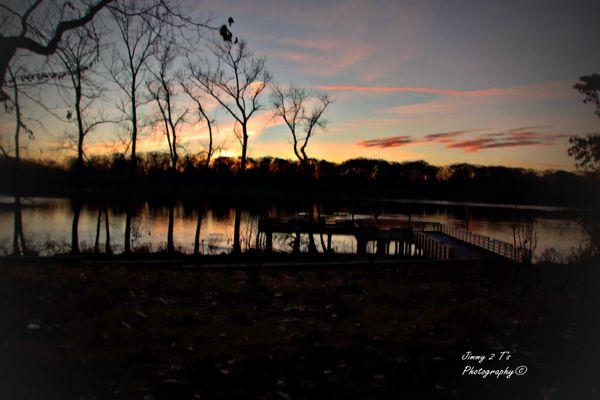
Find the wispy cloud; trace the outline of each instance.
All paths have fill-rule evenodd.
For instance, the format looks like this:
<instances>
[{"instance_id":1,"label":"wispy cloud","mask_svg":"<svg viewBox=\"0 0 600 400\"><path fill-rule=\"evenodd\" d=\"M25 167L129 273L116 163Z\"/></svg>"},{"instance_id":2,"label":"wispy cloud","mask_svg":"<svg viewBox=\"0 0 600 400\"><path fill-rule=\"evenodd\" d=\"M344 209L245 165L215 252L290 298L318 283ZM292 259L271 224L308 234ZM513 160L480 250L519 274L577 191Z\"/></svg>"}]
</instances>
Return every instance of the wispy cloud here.
<instances>
[{"instance_id":1,"label":"wispy cloud","mask_svg":"<svg viewBox=\"0 0 600 400\"><path fill-rule=\"evenodd\" d=\"M468 130L444 132L429 134L421 138L414 138L408 135L404 135L391 137L368 140L359 142L358 145L365 147L377 147L381 148L398 147L411 144L428 143L447 143L452 142L455 137L479 130L477 128L472 130Z\"/></svg>"},{"instance_id":2,"label":"wispy cloud","mask_svg":"<svg viewBox=\"0 0 600 400\"><path fill-rule=\"evenodd\" d=\"M480 134L475 137L464 139L463 136L474 132L485 130L486 129L476 129L435 133L416 138L410 135L405 135L361 141L357 143L359 146L385 148L428 143L436 143L445 144L447 148L454 149L461 149L466 152L475 152L487 149L528 146L537 145L550 145L554 144L558 141L569 136L568 134L540 132L534 129L544 128L544 126L515 128L500 132L496 132Z\"/></svg>"},{"instance_id":3,"label":"wispy cloud","mask_svg":"<svg viewBox=\"0 0 600 400\"><path fill-rule=\"evenodd\" d=\"M373 46L360 40L348 41L347 38L327 38L329 39L307 37L309 38L281 38L276 42L283 47L280 51L276 51L272 53L273 57L292 63L294 68L307 74L317 76L333 76L350 69L361 66L378 50Z\"/></svg>"},{"instance_id":4,"label":"wispy cloud","mask_svg":"<svg viewBox=\"0 0 600 400\"><path fill-rule=\"evenodd\" d=\"M412 137L405 135L400 136L396 136L387 138L382 138L363 141L357 143L361 146L366 147L376 147L383 148L394 147L398 147L413 143L414 143Z\"/></svg>"},{"instance_id":5,"label":"wispy cloud","mask_svg":"<svg viewBox=\"0 0 600 400\"><path fill-rule=\"evenodd\" d=\"M555 143L559 140L567 137L570 135L557 133L548 133L536 131L526 127L524 128L517 128L502 132L486 134L470 140L459 141L448 144L447 148L457 148L462 149L467 152L475 152L487 149L517 147L540 145L551 145Z\"/></svg>"},{"instance_id":6,"label":"wispy cloud","mask_svg":"<svg viewBox=\"0 0 600 400\"><path fill-rule=\"evenodd\" d=\"M312 49L322 51L329 51L340 47L339 44L341 43L331 40L316 39L304 38L283 38L278 40L278 43L285 45L302 49Z\"/></svg>"},{"instance_id":7,"label":"wispy cloud","mask_svg":"<svg viewBox=\"0 0 600 400\"><path fill-rule=\"evenodd\" d=\"M550 82L550 83L526 85L502 88L491 88L472 90L466 90L430 87L394 86L373 86L351 85L325 85L317 86L317 89L327 91L343 91L369 93L415 93L445 95L479 97L556 97L562 95L566 86L563 82Z\"/></svg>"}]
</instances>

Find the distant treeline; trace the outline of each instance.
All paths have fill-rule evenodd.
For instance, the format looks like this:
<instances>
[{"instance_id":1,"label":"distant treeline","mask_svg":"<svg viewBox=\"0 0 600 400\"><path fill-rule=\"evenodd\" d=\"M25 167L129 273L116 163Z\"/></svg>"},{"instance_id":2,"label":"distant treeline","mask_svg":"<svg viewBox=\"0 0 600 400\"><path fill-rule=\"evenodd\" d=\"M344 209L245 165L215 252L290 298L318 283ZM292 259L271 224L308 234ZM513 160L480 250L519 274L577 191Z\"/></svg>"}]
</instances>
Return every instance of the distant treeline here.
<instances>
[{"instance_id":1,"label":"distant treeline","mask_svg":"<svg viewBox=\"0 0 600 400\"><path fill-rule=\"evenodd\" d=\"M308 173L303 172L300 164L286 159L265 157L249 160L244 182L244 193L305 195L309 190L315 195L370 198L421 198L531 204L568 205L588 205L590 198L597 198L598 187L596 178L563 171L538 171L530 169L458 164L443 167L433 166L424 161L398 162L360 158L337 163L320 160L310 160ZM217 192L239 192L241 181L238 175L239 159L219 156L212 161L210 168L206 168L202 158L187 156L181 159L175 175L170 169L170 160L167 154L149 153L140 156L134 181L128 160L120 156L95 156L86 163L82 172L83 192L98 195L125 197L132 195L148 197L163 197L167 194L180 197ZM73 193L74 169L56 162L23 160L20 169L19 188L24 195L69 195ZM14 158L0 158L0 183L3 194L12 194L14 182Z\"/></svg>"}]
</instances>

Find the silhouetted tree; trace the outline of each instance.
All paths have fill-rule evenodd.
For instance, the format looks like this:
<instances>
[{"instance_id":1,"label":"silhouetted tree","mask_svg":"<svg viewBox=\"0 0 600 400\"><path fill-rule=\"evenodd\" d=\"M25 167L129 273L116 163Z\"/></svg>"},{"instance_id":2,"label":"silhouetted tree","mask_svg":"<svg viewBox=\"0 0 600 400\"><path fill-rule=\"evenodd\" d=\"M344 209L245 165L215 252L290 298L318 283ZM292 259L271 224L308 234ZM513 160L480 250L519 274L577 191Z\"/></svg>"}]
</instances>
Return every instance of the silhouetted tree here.
<instances>
[{"instance_id":1,"label":"silhouetted tree","mask_svg":"<svg viewBox=\"0 0 600 400\"><path fill-rule=\"evenodd\" d=\"M205 104L203 104L204 100L201 93L193 90L190 84L189 76L184 75L180 80L180 84L185 92L196 105L198 114L198 122L205 121L208 131L208 144L206 152L205 166L206 170L210 167L210 163L213 155L214 149L213 126L215 119L208 114Z\"/></svg>"},{"instance_id":2,"label":"silhouetted tree","mask_svg":"<svg viewBox=\"0 0 600 400\"><path fill-rule=\"evenodd\" d=\"M573 136L569 139L571 146L568 150L568 154L575 159L577 167L593 175L597 178L600 176L600 133L586 136ZM590 191L589 200L590 207L588 209L587 215L580 219L580 223L590 240L590 248L592 255L596 255L600 254L600 211L598 203L600 199L594 196L595 192ZM591 103L595 105L595 113L600 119L600 75L596 74L584 76L573 87L584 95L584 103ZM595 185L599 185L596 180Z\"/></svg>"},{"instance_id":3,"label":"silhouetted tree","mask_svg":"<svg viewBox=\"0 0 600 400\"><path fill-rule=\"evenodd\" d=\"M13 176L14 204L13 254L14 255L20 255L28 251L23 231L20 182L21 178L21 136L24 131L31 139L33 136L33 132L25 123L23 118L20 97L22 88L17 77L17 73L25 71L21 68L17 68L15 72L8 66L8 74L9 78L6 87L11 89L4 104L5 111L14 113L15 128L14 133L14 160L12 172ZM5 149L0 145L0 149L5 157L8 157L11 149Z\"/></svg>"},{"instance_id":4,"label":"silhouetted tree","mask_svg":"<svg viewBox=\"0 0 600 400\"><path fill-rule=\"evenodd\" d=\"M206 109L201 91L193 90L188 74L183 74L180 78L180 84L184 91L192 101L196 104L198 115L198 123L204 121L208 130L208 145L206 149L206 155L204 165L206 172L210 167L214 149L213 126L215 119L211 117ZM193 255L200 255L200 239L201 225L203 217L203 204L198 204L197 211L197 220L195 233Z\"/></svg>"},{"instance_id":5,"label":"silhouetted tree","mask_svg":"<svg viewBox=\"0 0 600 400\"><path fill-rule=\"evenodd\" d=\"M304 168L306 168L309 158L306 152L307 145L316 132L316 128L325 129L327 122L323 116L332 102L331 98L328 94L311 92L293 85L283 89L280 85L274 85L272 92L272 103L274 110L274 116L283 120L290 131L292 136L294 153Z\"/></svg>"},{"instance_id":6,"label":"silhouetted tree","mask_svg":"<svg viewBox=\"0 0 600 400\"><path fill-rule=\"evenodd\" d=\"M308 165L309 159L306 150L308 143L315 133L317 128L325 129L326 125L324 114L333 100L326 94L319 94L310 92L305 89L291 85L285 89L278 85L274 85L272 93L272 101L275 117L282 119L290 131L293 142L293 150L300 163L308 185L312 185L311 172ZM309 189L311 200L307 208L307 214L310 225L314 220L314 204L313 191ZM313 234L309 232L309 252L314 253L316 249ZM324 242L321 236L321 241L324 248Z\"/></svg>"},{"instance_id":7,"label":"silhouetted tree","mask_svg":"<svg viewBox=\"0 0 600 400\"><path fill-rule=\"evenodd\" d=\"M190 78L191 82L204 91L216 101L231 115L235 122L234 131L241 145L241 155L239 173L243 178L246 169L248 142L249 138L248 129L249 122L256 112L263 107L260 102L260 98L272 78L266 67L266 57L257 57L248 49L245 41L236 39L233 43L230 38L221 34L222 38L214 38L209 44L209 49L212 56L212 60L195 61L188 57L188 62L191 74ZM237 254L241 252L240 241L240 234L241 214L237 206L234 224L234 235L233 252Z\"/></svg>"},{"instance_id":8,"label":"silhouetted tree","mask_svg":"<svg viewBox=\"0 0 600 400\"><path fill-rule=\"evenodd\" d=\"M574 136L570 137L569 141L571 145L568 150L568 154L576 160L576 164L578 168L593 174L598 174L600 171L600 134L592 134L594 135L580 136Z\"/></svg>"},{"instance_id":9,"label":"silhouetted tree","mask_svg":"<svg viewBox=\"0 0 600 400\"><path fill-rule=\"evenodd\" d=\"M206 59L201 61L188 58L190 73L190 81L210 96L224 108L241 128L239 139L241 146L240 174L246 170L248 140L248 124L253 115L263 107L259 99L272 78L266 67L266 57L257 57L248 49L245 40L240 40L237 44L227 40L213 39L209 44L209 50L213 57L212 62Z\"/></svg>"},{"instance_id":10,"label":"silhouetted tree","mask_svg":"<svg viewBox=\"0 0 600 400\"><path fill-rule=\"evenodd\" d=\"M569 140L572 146L568 150L568 154L576 160L578 168L594 173L600 173L600 133L586 136L572 136ZM574 88L585 96L583 102L595 105L595 109L594 113L600 118L600 74L593 74L588 76L582 76L574 86Z\"/></svg>"},{"instance_id":11,"label":"silhouetted tree","mask_svg":"<svg viewBox=\"0 0 600 400\"><path fill-rule=\"evenodd\" d=\"M109 8L116 22L123 44L117 48L125 50L127 61L123 62L118 74L113 68L115 82L128 94L131 105L129 116L132 122L132 159L135 166L138 127L137 108L137 89L143 78L143 68L152 48L154 39L162 34L160 27L166 26L184 36L182 32L192 29L198 30L198 34L206 28L214 30L219 28L209 26L206 21L198 21L192 18L189 13L180 11L178 4L168 0L104 0L91 2L85 1L52 1L38 0L27 3L21 12L0 3L0 18L2 30L0 34L0 101L5 101L4 86L7 67L19 48L38 54L48 56L62 50L63 54L60 59L70 64L74 55L83 56L79 61L83 61L87 54L77 52L86 48L85 44L77 49L63 43L65 35L85 37L81 30L95 18L103 8ZM88 130L81 125L77 106L75 112L78 124L79 136L76 168L80 171L83 164L83 138ZM24 78L28 80L48 80L65 76L64 70L34 74ZM126 252L130 251L131 212L127 210L124 246ZM78 202L75 201L72 241L74 245L73 251L78 252L77 238ZM84 64L78 64L69 72L72 78L89 67ZM228 32L227 26L220 31ZM74 54L68 54L70 50L75 50Z\"/></svg>"},{"instance_id":12,"label":"silhouetted tree","mask_svg":"<svg viewBox=\"0 0 600 400\"><path fill-rule=\"evenodd\" d=\"M140 127L140 107L145 104L143 89L143 84L148 66L148 60L154 53L156 46L156 42L162 32L163 22L158 18L159 8L154 6L156 0L143 0L139 1L125 0L114 4L111 14L114 20L118 34L118 44L114 47L109 71L112 78L125 97L117 107L129 122L126 152L129 148L131 152L131 179L134 180L137 167L137 145ZM124 252L128 254L131 250L131 226L133 217L131 207L127 207L125 219L124 246ZM143 7L154 13L154 18L148 18L138 13L128 13L127 11L135 7L136 3L138 7Z\"/></svg>"},{"instance_id":13,"label":"silhouetted tree","mask_svg":"<svg viewBox=\"0 0 600 400\"><path fill-rule=\"evenodd\" d=\"M109 122L102 112L97 110L96 106L104 92L104 88L98 83L94 76L94 69L99 59L100 49L100 37L94 26L90 24L89 28L78 30L68 34L60 44L55 56L54 65L59 69L64 69L67 74L65 81L57 81L57 86L67 109L66 117L57 116L61 121L75 124L75 133L67 136L68 146L74 147L76 151L76 170L79 175L83 167L85 155L84 140L92 131L100 125Z\"/></svg>"},{"instance_id":14,"label":"silhouetted tree","mask_svg":"<svg viewBox=\"0 0 600 400\"><path fill-rule=\"evenodd\" d=\"M156 70L152 71L153 79L152 81L147 82L148 91L157 105L160 117L158 121L163 127L163 131L168 143L172 178L175 178L178 164L178 144L177 140L180 127L185 121L185 117L189 110L186 108L182 110L178 110L175 103L177 84L175 76L173 72L173 64L177 56L177 51L176 44L172 39L161 45L161 48L157 55L157 65ZM171 200L169 211L169 218L167 238L167 251L172 254L175 250L173 237L174 219L174 202Z\"/></svg>"},{"instance_id":15,"label":"silhouetted tree","mask_svg":"<svg viewBox=\"0 0 600 400\"><path fill-rule=\"evenodd\" d=\"M593 103L596 107L595 114L600 118L600 74L592 74L592 75L580 77L579 81L573 86L576 90L585 95L584 103Z\"/></svg>"},{"instance_id":16,"label":"silhouetted tree","mask_svg":"<svg viewBox=\"0 0 600 400\"><path fill-rule=\"evenodd\" d=\"M158 18L147 18L138 14L128 14L127 10L133 7L132 0L120 2L116 2L111 10L111 15L117 28L118 42L114 47L109 71L112 79L125 96L117 107L129 122L129 130L128 146L131 150L131 159L134 169L136 164L137 150L137 144L140 119L138 115L140 106L144 104L143 85L148 66L147 62L156 49L156 41L160 36L163 27ZM145 1L137 1L139 7L143 3L157 12L158 8L151 7L154 0Z\"/></svg>"},{"instance_id":17,"label":"silhouetted tree","mask_svg":"<svg viewBox=\"0 0 600 400\"><path fill-rule=\"evenodd\" d=\"M58 46L53 65L65 71L67 75L65 84L60 80L56 81L56 85L68 110L65 118L55 115L63 122L70 123L74 116L75 133L68 133L66 145L76 147L75 178L75 185L76 191L73 200L72 246L72 253L79 254L78 225L81 205L78 192L81 187L85 153L84 146L84 141L88 134L101 124L108 122L103 113L94 108L105 89L97 83L93 76L93 71L99 59L100 47L100 36L92 23L85 28L68 33Z\"/></svg>"},{"instance_id":18,"label":"silhouetted tree","mask_svg":"<svg viewBox=\"0 0 600 400\"><path fill-rule=\"evenodd\" d=\"M538 245L538 227L533 219L530 219L525 222L515 222L511 224L511 229L513 237L513 245L516 251L521 250L523 251L520 261L524 264L531 264ZM515 256L519 256L516 253Z\"/></svg>"},{"instance_id":19,"label":"silhouetted tree","mask_svg":"<svg viewBox=\"0 0 600 400\"><path fill-rule=\"evenodd\" d=\"M211 26L205 21L198 21L191 17L189 12L180 10L177 3L167 0L136 1L130 0L98 0L94 1L80 0L65 1L53 0L36 0L23 3L22 9L14 9L5 4L0 4L0 77L0 101L5 101L7 97L4 91L4 86L8 68L11 61L19 49L46 57L55 53L65 34L78 29L93 21L102 10L107 8L127 16L140 16L146 19L155 19L166 23L174 29L182 30L192 28L197 30L199 34L206 28L221 32L221 35L231 35L227 26L217 27Z\"/></svg>"},{"instance_id":20,"label":"silhouetted tree","mask_svg":"<svg viewBox=\"0 0 600 400\"><path fill-rule=\"evenodd\" d=\"M177 135L180 127L185 121L185 117L189 110L186 108L178 112L175 102L175 98L177 95L177 83L172 70L174 62L177 56L174 42L170 41L163 48L157 56L157 66L156 71L152 71L153 79L147 83L148 90L158 109L160 114L160 121L163 127L169 148L169 153L171 161L171 169L175 172L177 168L178 156L177 150L179 146L177 142Z\"/></svg>"},{"instance_id":21,"label":"silhouetted tree","mask_svg":"<svg viewBox=\"0 0 600 400\"><path fill-rule=\"evenodd\" d=\"M277 84L272 87L272 103L274 110L274 117L282 119L290 131L292 136L293 144L293 151L299 162L306 163L305 157L300 153L299 148L301 124L305 121L306 113L305 104L309 97L309 93L305 89L291 85L286 89Z\"/></svg>"}]
</instances>

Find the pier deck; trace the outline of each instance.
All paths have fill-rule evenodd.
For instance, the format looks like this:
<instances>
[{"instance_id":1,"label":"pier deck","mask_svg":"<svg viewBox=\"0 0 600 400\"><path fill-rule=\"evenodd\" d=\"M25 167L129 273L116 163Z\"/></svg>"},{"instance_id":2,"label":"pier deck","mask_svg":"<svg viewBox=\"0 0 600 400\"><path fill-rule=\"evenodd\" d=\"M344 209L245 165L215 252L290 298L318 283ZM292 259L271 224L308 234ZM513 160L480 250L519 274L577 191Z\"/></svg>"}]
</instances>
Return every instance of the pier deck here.
<instances>
[{"instance_id":1,"label":"pier deck","mask_svg":"<svg viewBox=\"0 0 600 400\"><path fill-rule=\"evenodd\" d=\"M369 243L376 245L371 247L377 255L395 255L409 257L421 257L433 259L484 260L503 258L519 262L523 262L528 259L527 251L519 247L462 229L439 223L365 219L328 221L324 220L310 221L303 219L262 219L259 224L259 234L265 237L265 252L273 251L273 234L282 233L295 235L293 250L296 253L300 251L300 234L322 235L327 238L327 251L332 252L332 235L343 235L355 237L357 245L356 254L363 255L369 252Z\"/></svg>"}]
</instances>

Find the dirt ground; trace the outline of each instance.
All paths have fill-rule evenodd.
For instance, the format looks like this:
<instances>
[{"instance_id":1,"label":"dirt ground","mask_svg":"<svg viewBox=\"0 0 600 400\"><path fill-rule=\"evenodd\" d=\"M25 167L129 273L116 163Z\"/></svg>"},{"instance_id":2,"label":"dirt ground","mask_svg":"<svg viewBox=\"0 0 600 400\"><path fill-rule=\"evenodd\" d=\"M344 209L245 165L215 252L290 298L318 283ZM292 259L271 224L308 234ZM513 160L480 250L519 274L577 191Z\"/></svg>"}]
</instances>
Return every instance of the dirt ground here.
<instances>
[{"instance_id":1,"label":"dirt ground","mask_svg":"<svg viewBox=\"0 0 600 400\"><path fill-rule=\"evenodd\" d=\"M597 305L600 299L600 275L593 267L513 266L498 262L410 264L305 268L278 268L224 269L153 264L125 265L109 262L68 266L60 263L5 262L0 265L0 399L14 399L426 399L600 399L600 353ZM526 374L501 377L463 374L465 369L523 372L526 366ZM485 361L462 359L467 352L487 356Z\"/></svg>"}]
</instances>

